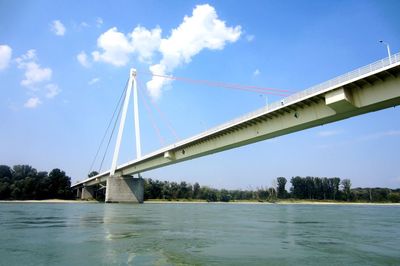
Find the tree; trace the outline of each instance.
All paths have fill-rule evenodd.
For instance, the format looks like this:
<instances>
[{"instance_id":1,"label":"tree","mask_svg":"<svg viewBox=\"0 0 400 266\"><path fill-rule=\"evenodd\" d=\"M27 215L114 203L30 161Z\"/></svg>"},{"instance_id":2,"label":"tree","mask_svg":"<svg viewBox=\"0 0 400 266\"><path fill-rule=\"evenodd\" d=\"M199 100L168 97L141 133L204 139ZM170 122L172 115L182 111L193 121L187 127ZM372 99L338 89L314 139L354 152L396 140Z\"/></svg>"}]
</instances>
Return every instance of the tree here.
<instances>
[{"instance_id":1,"label":"tree","mask_svg":"<svg viewBox=\"0 0 400 266\"><path fill-rule=\"evenodd\" d=\"M13 176L12 169L8 166L4 165L0 165L0 181L4 181L4 180L9 182L12 178Z\"/></svg>"},{"instance_id":2,"label":"tree","mask_svg":"<svg viewBox=\"0 0 400 266\"><path fill-rule=\"evenodd\" d=\"M29 176L31 177L36 175L37 174L37 170L28 165L15 165L13 168L13 179L16 180L20 180L25 178Z\"/></svg>"},{"instance_id":3,"label":"tree","mask_svg":"<svg viewBox=\"0 0 400 266\"><path fill-rule=\"evenodd\" d=\"M4 165L0 165L0 200L8 199L9 198L11 193L10 184L12 182L13 176L12 169L8 166Z\"/></svg>"},{"instance_id":4,"label":"tree","mask_svg":"<svg viewBox=\"0 0 400 266\"><path fill-rule=\"evenodd\" d=\"M336 177L334 178L332 178L333 192L333 200L336 200L336 196L339 190L339 186L341 181L340 182L340 178Z\"/></svg>"},{"instance_id":5,"label":"tree","mask_svg":"<svg viewBox=\"0 0 400 266\"><path fill-rule=\"evenodd\" d=\"M200 195L200 185L196 182L193 186L193 198L195 199L199 199Z\"/></svg>"},{"instance_id":6,"label":"tree","mask_svg":"<svg viewBox=\"0 0 400 266\"><path fill-rule=\"evenodd\" d=\"M276 193L276 189L274 187L270 187L268 190L269 197L269 201L275 201L277 197Z\"/></svg>"},{"instance_id":7,"label":"tree","mask_svg":"<svg viewBox=\"0 0 400 266\"><path fill-rule=\"evenodd\" d=\"M231 199L232 198L231 195L228 190L224 189L223 188L220 192L220 196L219 200L223 202L229 202Z\"/></svg>"},{"instance_id":8,"label":"tree","mask_svg":"<svg viewBox=\"0 0 400 266\"><path fill-rule=\"evenodd\" d=\"M351 181L348 179L343 179L341 182L342 188L344 193L346 197L347 202L348 201L350 200L351 190Z\"/></svg>"},{"instance_id":9,"label":"tree","mask_svg":"<svg viewBox=\"0 0 400 266\"><path fill-rule=\"evenodd\" d=\"M71 198L72 194L70 188L71 184L70 179L68 176L66 176L65 172L60 170L61 169L56 168L51 171L49 175L49 196L51 196L51 198L57 198L66 199Z\"/></svg>"},{"instance_id":10,"label":"tree","mask_svg":"<svg viewBox=\"0 0 400 266\"><path fill-rule=\"evenodd\" d=\"M309 176L308 175L305 179L305 193L308 199L314 199L314 195L315 191L314 186L314 178Z\"/></svg>"},{"instance_id":11,"label":"tree","mask_svg":"<svg viewBox=\"0 0 400 266\"><path fill-rule=\"evenodd\" d=\"M292 186L291 189L292 197L299 199L303 199L306 198L305 193L306 192L304 179L299 176L295 176L297 177L292 177L290 183L291 181Z\"/></svg>"},{"instance_id":12,"label":"tree","mask_svg":"<svg viewBox=\"0 0 400 266\"><path fill-rule=\"evenodd\" d=\"M326 200L329 194L329 182L328 178L324 177L323 179L322 177L322 187L323 199Z\"/></svg>"},{"instance_id":13,"label":"tree","mask_svg":"<svg viewBox=\"0 0 400 266\"><path fill-rule=\"evenodd\" d=\"M201 188L201 198L206 200L210 202L214 202L218 201L218 194L216 189L209 188L209 187L204 186L202 187Z\"/></svg>"},{"instance_id":14,"label":"tree","mask_svg":"<svg viewBox=\"0 0 400 266\"><path fill-rule=\"evenodd\" d=\"M95 176L99 174L97 171L93 171L89 173L88 176L89 178Z\"/></svg>"},{"instance_id":15,"label":"tree","mask_svg":"<svg viewBox=\"0 0 400 266\"><path fill-rule=\"evenodd\" d=\"M179 185L178 198L185 199L193 198L192 197L193 193L192 191L192 187L191 185L186 183L187 182L182 181Z\"/></svg>"},{"instance_id":16,"label":"tree","mask_svg":"<svg viewBox=\"0 0 400 266\"><path fill-rule=\"evenodd\" d=\"M287 197L286 196L287 192L285 188L287 181L285 177L278 177L277 180L277 197L282 199Z\"/></svg>"}]
</instances>

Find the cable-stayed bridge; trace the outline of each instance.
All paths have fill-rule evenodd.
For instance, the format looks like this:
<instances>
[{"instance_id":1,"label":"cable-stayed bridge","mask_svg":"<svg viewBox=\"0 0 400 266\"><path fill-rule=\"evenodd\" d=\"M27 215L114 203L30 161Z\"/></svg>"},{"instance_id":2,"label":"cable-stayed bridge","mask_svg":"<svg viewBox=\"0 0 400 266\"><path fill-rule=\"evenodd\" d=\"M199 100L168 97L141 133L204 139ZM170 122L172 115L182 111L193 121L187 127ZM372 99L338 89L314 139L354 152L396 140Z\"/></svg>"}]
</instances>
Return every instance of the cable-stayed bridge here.
<instances>
[{"instance_id":1,"label":"cable-stayed bridge","mask_svg":"<svg viewBox=\"0 0 400 266\"><path fill-rule=\"evenodd\" d=\"M396 106L400 104L400 52L378 61L284 98L280 101L267 105L262 108L221 125L184 140L175 143L147 155L141 156L140 145L140 134L138 117L135 121L137 152L138 158L121 165L117 165L118 154L130 95L130 89L126 92L124 105L111 169L73 185L79 198L86 199L93 197L94 187L100 184L106 191L106 202L143 202L143 182L142 178L134 179L132 175L214 153L230 149L333 122L374 111ZM136 72L131 70L130 77L130 88L134 87L133 93L137 102ZM135 103L135 116L138 115L136 101Z\"/></svg>"}]
</instances>

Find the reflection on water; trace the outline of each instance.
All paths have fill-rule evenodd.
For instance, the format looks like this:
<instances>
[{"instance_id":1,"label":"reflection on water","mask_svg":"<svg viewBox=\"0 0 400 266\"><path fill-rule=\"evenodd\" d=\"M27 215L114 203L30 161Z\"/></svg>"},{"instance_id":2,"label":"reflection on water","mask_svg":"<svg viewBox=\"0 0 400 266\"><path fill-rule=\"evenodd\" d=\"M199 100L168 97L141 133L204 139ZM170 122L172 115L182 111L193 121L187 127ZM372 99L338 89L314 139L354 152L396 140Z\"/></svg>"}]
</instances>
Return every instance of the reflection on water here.
<instances>
[{"instance_id":1,"label":"reflection on water","mask_svg":"<svg viewBox=\"0 0 400 266\"><path fill-rule=\"evenodd\" d=\"M140 205L118 204L31 204L1 203L0 208L0 265L128 265L292 265L296 264L319 265L323 264L340 265L400 264L400 207L392 206L342 206L272 205L198 204L146 204Z\"/></svg>"}]
</instances>

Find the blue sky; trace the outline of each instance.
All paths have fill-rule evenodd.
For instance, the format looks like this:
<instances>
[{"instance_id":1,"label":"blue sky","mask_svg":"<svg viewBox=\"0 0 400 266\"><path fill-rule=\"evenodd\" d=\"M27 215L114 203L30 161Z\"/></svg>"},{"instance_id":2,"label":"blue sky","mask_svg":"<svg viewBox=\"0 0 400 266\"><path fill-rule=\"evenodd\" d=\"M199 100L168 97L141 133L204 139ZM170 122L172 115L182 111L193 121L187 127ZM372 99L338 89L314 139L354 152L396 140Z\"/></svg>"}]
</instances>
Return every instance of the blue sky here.
<instances>
[{"instance_id":1,"label":"blue sky","mask_svg":"<svg viewBox=\"0 0 400 266\"><path fill-rule=\"evenodd\" d=\"M297 91L304 89L387 56L386 47L377 42L382 39L389 43L393 54L400 51L400 2L395 1L101 1L0 1L0 118L0 164L30 164L40 170L50 170L56 167L65 170L73 182L84 179L117 101L126 82L130 67L137 67L142 95L154 100L181 140L260 107L266 103L265 97L255 93L196 85L175 81L166 83L145 74L151 69L160 74ZM400 146L400 108L391 108L198 159L144 173L143 176L165 180L194 182L220 188L251 188L271 186L276 176L320 176L350 178L355 186L375 186L400 187L400 175L398 153ZM143 154L148 153L176 140L160 113L154 111L153 116L165 141L162 145L153 127L144 102L140 101L140 110ZM136 157L132 117L130 113L124 136L119 163L123 163ZM103 170L111 165L111 150L106 157ZM279 100L280 96L268 95L268 103Z\"/></svg>"}]
</instances>

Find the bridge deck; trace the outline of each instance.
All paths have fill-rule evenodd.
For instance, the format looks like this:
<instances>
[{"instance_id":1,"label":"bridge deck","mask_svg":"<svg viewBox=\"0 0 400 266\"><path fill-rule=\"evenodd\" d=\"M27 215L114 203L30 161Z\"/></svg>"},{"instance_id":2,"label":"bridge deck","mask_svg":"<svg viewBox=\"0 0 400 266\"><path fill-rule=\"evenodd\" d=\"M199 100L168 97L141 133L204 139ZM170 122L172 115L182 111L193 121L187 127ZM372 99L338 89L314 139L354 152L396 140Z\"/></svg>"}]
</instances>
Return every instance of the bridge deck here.
<instances>
[{"instance_id":1,"label":"bridge deck","mask_svg":"<svg viewBox=\"0 0 400 266\"><path fill-rule=\"evenodd\" d=\"M192 148L192 150L197 146L223 137L238 131L284 116L313 106L325 100L325 94L340 88L344 88L354 90L362 89L366 86L370 86L377 82L383 81L389 78L398 78L400 73L400 52L388 58L383 59L312 87L303 91L294 94L288 97L228 122L189 138L170 145L140 158L121 165L117 167L116 173L120 175L127 175L145 171L212 153L240 146L254 142L284 134L290 133L290 132L275 134L266 134L248 141L238 141L234 144L230 143L220 147L211 147L208 151L204 150L193 152L185 155L185 150ZM100 174L73 185L75 187L86 185L91 185L104 182L111 172L107 171ZM308 124L302 129L317 125L315 124ZM383 108L398 104L396 101ZM364 113L372 110L360 111L358 114ZM347 118L343 116L331 121ZM291 132L298 131L293 129ZM212 143L210 145L218 146Z\"/></svg>"}]
</instances>

